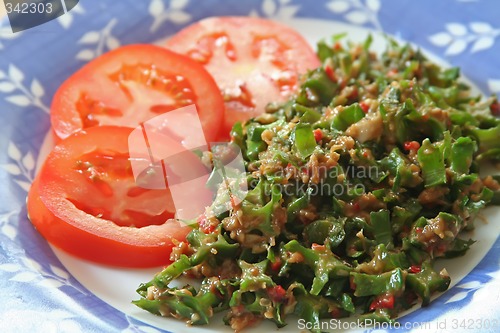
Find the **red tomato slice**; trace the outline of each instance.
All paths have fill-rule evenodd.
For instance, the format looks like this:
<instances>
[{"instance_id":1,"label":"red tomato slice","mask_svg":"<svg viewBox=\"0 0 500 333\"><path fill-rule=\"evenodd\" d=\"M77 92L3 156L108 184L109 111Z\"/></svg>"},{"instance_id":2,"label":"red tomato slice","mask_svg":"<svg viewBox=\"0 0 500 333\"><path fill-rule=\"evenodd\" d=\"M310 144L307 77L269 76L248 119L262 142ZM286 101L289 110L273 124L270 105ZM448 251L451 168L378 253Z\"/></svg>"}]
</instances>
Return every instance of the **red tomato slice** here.
<instances>
[{"instance_id":1,"label":"red tomato slice","mask_svg":"<svg viewBox=\"0 0 500 333\"><path fill-rule=\"evenodd\" d=\"M154 190L141 188L136 185L131 168L128 150L128 137L132 130L124 127L102 126L79 131L59 143L48 156L46 161L30 191L28 199L28 213L33 224L44 237L54 245L70 253L85 259L109 265L128 267L149 267L168 264L171 249L176 241L182 241L191 228L172 220L174 208L169 189Z\"/></svg>"},{"instance_id":2,"label":"red tomato slice","mask_svg":"<svg viewBox=\"0 0 500 333\"><path fill-rule=\"evenodd\" d=\"M299 75L304 73L308 70L320 66L320 62L315 53L304 38L297 32L288 26L275 22L259 18L239 17L215 17L202 20L182 30L167 41L166 47L174 51L188 55L193 59L205 66L215 79L221 90L226 106L224 131L227 135L232 125L237 121L242 121L262 113L269 102L277 102L284 101L299 88Z\"/></svg>"},{"instance_id":3,"label":"red tomato slice","mask_svg":"<svg viewBox=\"0 0 500 333\"><path fill-rule=\"evenodd\" d=\"M200 64L186 57L153 45L128 45L109 52L85 65L62 84L53 99L51 110L51 122L56 136L62 139L81 129L101 125L115 125L135 128L141 123L158 115L186 105L196 104L206 139L210 141L216 137L222 120L224 105L216 84L211 76Z\"/></svg>"}]
</instances>

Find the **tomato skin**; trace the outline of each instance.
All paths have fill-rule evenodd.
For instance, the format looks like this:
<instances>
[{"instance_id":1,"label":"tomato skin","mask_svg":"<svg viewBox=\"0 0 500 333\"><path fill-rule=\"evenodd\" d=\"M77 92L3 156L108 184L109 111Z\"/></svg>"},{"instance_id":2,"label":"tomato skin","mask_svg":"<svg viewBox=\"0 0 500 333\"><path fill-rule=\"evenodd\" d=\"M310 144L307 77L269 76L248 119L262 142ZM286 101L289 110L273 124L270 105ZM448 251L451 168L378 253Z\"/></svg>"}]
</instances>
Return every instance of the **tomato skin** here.
<instances>
[{"instance_id":1,"label":"tomato skin","mask_svg":"<svg viewBox=\"0 0 500 333\"><path fill-rule=\"evenodd\" d=\"M40 234L53 245L71 254L83 259L111 266L137 268L159 267L170 263L169 258L175 239L183 240L191 228L180 225L173 220L169 220L166 224L158 226L151 226L139 229L121 230L111 222L101 227L115 229L109 231L117 233L113 236L102 237L93 232L83 230L76 224L67 222L57 217L45 206L40 197L39 183L37 178L33 183L28 195L27 206L30 221ZM175 232L175 237L169 236Z\"/></svg>"},{"instance_id":2,"label":"tomato skin","mask_svg":"<svg viewBox=\"0 0 500 333\"><path fill-rule=\"evenodd\" d=\"M196 104L206 139L211 142L217 136L223 120L224 103L214 80L203 66L187 57L154 45L139 44L123 46L104 54L88 63L71 76L60 86L53 99L51 107L51 123L55 134L60 140L88 126L111 125L135 128L141 123L169 110L192 104ZM87 108L90 113L83 115L81 108ZM175 78L183 78L178 83ZM175 97L180 92L183 96Z\"/></svg>"},{"instance_id":3,"label":"tomato skin","mask_svg":"<svg viewBox=\"0 0 500 333\"><path fill-rule=\"evenodd\" d=\"M60 142L49 155L37 178L30 189L27 205L30 219L35 228L52 244L71 254L90 261L113 266L128 267L153 267L168 264L172 247L179 241L183 241L191 228L170 218L161 224L148 225L140 227L121 226L110 220L93 216L77 208L71 200L77 192L82 191L82 197L99 201L100 194L93 192L74 175L75 171L69 167L75 160L75 155L99 146L104 149L112 149L120 152L127 151L127 138L132 129L116 127L104 126L81 131Z\"/></svg>"},{"instance_id":4,"label":"tomato skin","mask_svg":"<svg viewBox=\"0 0 500 333\"><path fill-rule=\"evenodd\" d=\"M166 42L165 46L173 51L188 55L205 66L215 79L225 98L225 121L222 133L219 139L226 140L233 124L237 121L244 121L262 113L267 103L285 101L299 88L299 75L304 74L309 70L320 66L321 64L314 51L300 34L288 26L269 20L259 18L227 16L206 18L185 28L177 33ZM238 96L231 95L226 92L232 92Z\"/></svg>"}]
</instances>

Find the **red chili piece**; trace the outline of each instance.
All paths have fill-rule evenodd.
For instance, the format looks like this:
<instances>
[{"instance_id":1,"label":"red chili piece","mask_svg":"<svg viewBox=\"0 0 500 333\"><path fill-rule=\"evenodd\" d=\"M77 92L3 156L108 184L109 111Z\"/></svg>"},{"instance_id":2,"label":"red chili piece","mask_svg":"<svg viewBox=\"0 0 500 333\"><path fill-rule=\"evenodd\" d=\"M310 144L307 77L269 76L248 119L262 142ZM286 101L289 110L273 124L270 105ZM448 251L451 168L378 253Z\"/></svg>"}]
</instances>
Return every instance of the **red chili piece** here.
<instances>
[{"instance_id":1,"label":"red chili piece","mask_svg":"<svg viewBox=\"0 0 500 333\"><path fill-rule=\"evenodd\" d=\"M267 288L268 294L271 300L276 303L282 303L286 298L286 292L281 285L277 285L272 287Z\"/></svg>"},{"instance_id":2,"label":"red chili piece","mask_svg":"<svg viewBox=\"0 0 500 333\"><path fill-rule=\"evenodd\" d=\"M394 296L391 294L385 294L383 295L377 296L370 305L369 310L372 311L377 309L384 308L390 309L394 308Z\"/></svg>"},{"instance_id":3,"label":"red chili piece","mask_svg":"<svg viewBox=\"0 0 500 333\"><path fill-rule=\"evenodd\" d=\"M409 271L412 273L417 273L421 272L421 267L417 265L412 265L411 267L410 265Z\"/></svg>"},{"instance_id":4,"label":"red chili piece","mask_svg":"<svg viewBox=\"0 0 500 333\"><path fill-rule=\"evenodd\" d=\"M272 265L270 266L272 271L276 271L275 272L280 270L281 266L281 260L278 258L270 264Z\"/></svg>"},{"instance_id":5,"label":"red chili piece","mask_svg":"<svg viewBox=\"0 0 500 333\"><path fill-rule=\"evenodd\" d=\"M369 105L364 102L360 102L359 104L364 113L368 113L370 107L369 106Z\"/></svg>"},{"instance_id":6,"label":"red chili piece","mask_svg":"<svg viewBox=\"0 0 500 333\"><path fill-rule=\"evenodd\" d=\"M490 110L491 114L497 117L500 116L500 102L497 102L490 105Z\"/></svg>"},{"instance_id":7,"label":"red chili piece","mask_svg":"<svg viewBox=\"0 0 500 333\"><path fill-rule=\"evenodd\" d=\"M212 233L215 229L216 227L214 224L210 223L209 218L208 220L204 214L198 218L198 223L200 230L206 234Z\"/></svg>"},{"instance_id":8,"label":"red chili piece","mask_svg":"<svg viewBox=\"0 0 500 333\"><path fill-rule=\"evenodd\" d=\"M417 150L420 148L420 143L416 141L408 141L404 143L404 148L406 151Z\"/></svg>"},{"instance_id":9,"label":"red chili piece","mask_svg":"<svg viewBox=\"0 0 500 333\"><path fill-rule=\"evenodd\" d=\"M317 142L321 141L323 137L323 134L321 129L315 129L313 132L316 143Z\"/></svg>"},{"instance_id":10,"label":"red chili piece","mask_svg":"<svg viewBox=\"0 0 500 333\"><path fill-rule=\"evenodd\" d=\"M326 74L332 81L337 81L337 79L335 73L333 69L330 65L326 65L324 69Z\"/></svg>"}]
</instances>

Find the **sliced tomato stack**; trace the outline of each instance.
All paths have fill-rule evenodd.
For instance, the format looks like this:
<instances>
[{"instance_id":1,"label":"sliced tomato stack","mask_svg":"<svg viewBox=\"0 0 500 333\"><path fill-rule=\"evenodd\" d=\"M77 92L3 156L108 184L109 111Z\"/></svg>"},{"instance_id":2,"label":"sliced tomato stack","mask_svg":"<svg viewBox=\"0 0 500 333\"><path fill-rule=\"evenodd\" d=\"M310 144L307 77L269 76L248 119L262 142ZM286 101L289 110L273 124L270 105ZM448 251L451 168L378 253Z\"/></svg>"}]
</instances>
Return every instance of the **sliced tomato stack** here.
<instances>
[{"instance_id":1,"label":"sliced tomato stack","mask_svg":"<svg viewBox=\"0 0 500 333\"><path fill-rule=\"evenodd\" d=\"M170 40L167 46L178 53L159 46L147 45L131 45L122 47L103 55L84 66L61 85L54 97L51 109L51 124L58 143L48 156L28 195L28 211L31 222L48 241L68 252L82 258L109 265L129 267L148 267L168 264L172 246L185 239L190 228L174 220L175 209L169 188L153 189L139 186L132 171L129 136L135 128L144 128L144 123L157 116L188 105L196 106L204 136L208 142L227 137L234 122L244 120L262 113L267 102L284 100L298 88L300 74L319 65L318 59L300 35L286 26L261 19L228 17L205 19L183 30ZM167 150L179 151L183 148L168 140L164 143Z\"/></svg>"},{"instance_id":2,"label":"sliced tomato stack","mask_svg":"<svg viewBox=\"0 0 500 333\"><path fill-rule=\"evenodd\" d=\"M29 193L28 210L31 221L41 234L53 244L79 257L105 264L132 267L147 267L168 264L171 249L176 242L183 240L190 229L173 219L175 210L168 188L158 190L143 188L137 185L132 170L129 153L128 140L132 130L153 117L187 105L196 104L205 137L212 141L217 135L223 114L223 101L216 83L203 66L188 58L160 47L149 45L131 45L109 52L86 65L68 79L55 94L51 110L51 120L54 133L61 140L49 155ZM166 146L171 148L176 143L169 142Z\"/></svg>"}]
</instances>

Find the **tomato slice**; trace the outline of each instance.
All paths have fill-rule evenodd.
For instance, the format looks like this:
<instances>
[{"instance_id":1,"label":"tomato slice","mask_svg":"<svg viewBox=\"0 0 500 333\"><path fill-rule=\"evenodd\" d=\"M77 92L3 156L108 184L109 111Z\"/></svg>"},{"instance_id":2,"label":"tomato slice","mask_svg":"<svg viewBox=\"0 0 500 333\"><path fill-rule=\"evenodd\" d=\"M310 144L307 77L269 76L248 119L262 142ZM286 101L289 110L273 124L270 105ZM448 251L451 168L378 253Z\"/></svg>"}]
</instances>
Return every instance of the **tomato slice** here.
<instances>
[{"instance_id":1,"label":"tomato slice","mask_svg":"<svg viewBox=\"0 0 500 333\"><path fill-rule=\"evenodd\" d=\"M141 123L161 114L184 106L196 104L206 139L210 141L215 138L219 130L223 115L224 105L215 81L201 65L187 57L153 45L127 45L109 52L88 63L64 82L55 94L51 108L51 123L56 136L62 139L81 129L101 125L115 125L135 128Z\"/></svg>"},{"instance_id":2,"label":"tomato slice","mask_svg":"<svg viewBox=\"0 0 500 333\"><path fill-rule=\"evenodd\" d=\"M38 231L52 244L70 253L85 259L104 264L126 267L150 267L168 264L171 249L176 241L182 241L191 228L181 224L172 218L175 210L169 189L146 189L137 186L133 175L128 150L128 137L133 129L110 126L99 126L80 131L61 141L49 155L29 193L28 200L28 211L31 221Z\"/></svg>"},{"instance_id":3,"label":"tomato slice","mask_svg":"<svg viewBox=\"0 0 500 333\"><path fill-rule=\"evenodd\" d=\"M304 73L308 70L320 66L320 62L314 51L303 37L293 29L285 25L265 19L245 17L214 17L202 20L180 31L167 41L166 47L174 51L188 55L193 59L205 66L215 79L222 93L225 103L225 124L222 133L228 133L234 122L246 120L263 112L266 105L270 102L277 102L284 101L299 88L299 75Z\"/></svg>"}]
</instances>

